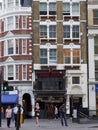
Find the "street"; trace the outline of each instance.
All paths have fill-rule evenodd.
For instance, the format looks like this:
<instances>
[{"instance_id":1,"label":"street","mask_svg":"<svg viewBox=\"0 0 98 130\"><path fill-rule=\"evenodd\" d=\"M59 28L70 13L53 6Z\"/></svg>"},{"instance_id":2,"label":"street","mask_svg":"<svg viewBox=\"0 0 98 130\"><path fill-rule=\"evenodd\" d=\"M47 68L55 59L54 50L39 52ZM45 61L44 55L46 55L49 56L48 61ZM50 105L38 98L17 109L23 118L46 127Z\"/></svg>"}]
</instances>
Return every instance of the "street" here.
<instances>
[{"instance_id":1,"label":"street","mask_svg":"<svg viewBox=\"0 0 98 130\"><path fill-rule=\"evenodd\" d=\"M84 123L86 124L80 123L81 124L76 123L72 123L72 120L70 119L66 120L68 121L68 127L64 126L61 126L60 121L60 119L40 119L40 127L36 126L35 121L34 119L25 119L24 124L22 124L21 128L18 129L21 130L98 130L98 123ZM14 122L11 122L11 127L9 128L7 128L6 124L6 120L2 120L2 125L0 129L1 130L16 130L16 128L14 126Z\"/></svg>"}]
</instances>

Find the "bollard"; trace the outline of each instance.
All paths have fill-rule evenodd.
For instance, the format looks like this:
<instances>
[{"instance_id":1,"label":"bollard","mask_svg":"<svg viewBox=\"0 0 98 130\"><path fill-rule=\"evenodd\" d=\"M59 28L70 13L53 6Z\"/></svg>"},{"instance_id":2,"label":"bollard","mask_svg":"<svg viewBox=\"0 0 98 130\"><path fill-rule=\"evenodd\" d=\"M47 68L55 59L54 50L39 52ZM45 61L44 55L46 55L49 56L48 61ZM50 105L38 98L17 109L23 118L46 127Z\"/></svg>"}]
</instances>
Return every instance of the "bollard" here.
<instances>
[{"instance_id":1,"label":"bollard","mask_svg":"<svg viewBox=\"0 0 98 130\"><path fill-rule=\"evenodd\" d=\"M20 124L20 104L18 107L17 119L16 126L16 130L19 130Z\"/></svg>"}]
</instances>

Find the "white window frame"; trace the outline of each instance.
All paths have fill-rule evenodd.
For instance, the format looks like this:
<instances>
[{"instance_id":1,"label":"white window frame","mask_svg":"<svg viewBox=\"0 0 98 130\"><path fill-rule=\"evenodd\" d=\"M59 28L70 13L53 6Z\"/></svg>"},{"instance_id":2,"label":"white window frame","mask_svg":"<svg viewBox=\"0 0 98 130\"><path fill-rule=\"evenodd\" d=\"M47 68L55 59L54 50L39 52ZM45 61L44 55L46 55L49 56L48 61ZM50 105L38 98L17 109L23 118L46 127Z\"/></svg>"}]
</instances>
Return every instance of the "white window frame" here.
<instances>
[{"instance_id":1,"label":"white window frame","mask_svg":"<svg viewBox=\"0 0 98 130\"><path fill-rule=\"evenodd\" d=\"M52 64L50 65L58 63L57 62L57 46L54 45L50 45L50 43L48 44L47 42L47 45L43 46L45 45L41 45L40 47L40 51L42 49L46 49L47 51L47 56L46 57L42 57L42 58L46 58L47 59L47 63L45 64L49 64L47 65ZM51 58L50 60L50 50L51 50L54 49L56 50L56 55L54 57L56 58L52 60ZM40 56L39 55L39 57L40 57ZM42 64L42 63L41 62L41 64Z\"/></svg>"},{"instance_id":2,"label":"white window frame","mask_svg":"<svg viewBox=\"0 0 98 130\"><path fill-rule=\"evenodd\" d=\"M28 65L24 64L22 66L22 80L27 80L27 66ZM24 69L24 67L25 67L25 68Z\"/></svg>"},{"instance_id":3,"label":"white window frame","mask_svg":"<svg viewBox=\"0 0 98 130\"><path fill-rule=\"evenodd\" d=\"M70 50L70 63L66 63L65 60L66 57L64 53L64 64L69 65L80 65L81 61L80 63L81 59L81 50L80 53L80 58L79 63L73 63L73 57L74 59L73 54L73 50L77 49L78 50L79 49L80 51L80 45L74 45L72 42L71 45L66 45L64 46L64 50Z\"/></svg>"},{"instance_id":4,"label":"white window frame","mask_svg":"<svg viewBox=\"0 0 98 130\"><path fill-rule=\"evenodd\" d=\"M22 54L27 54L27 39L22 39Z\"/></svg>"},{"instance_id":5,"label":"white window frame","mask_svg":"<svg viewBox=\"0 0 98 130\"><path fill-rule=\"evenodd\" d=\"M15 0L15 5L18 6L19 6L19 0Z\"/></svg>"},{"instance_id":6,"label":"white window frame","mask_svg":"<svg viewBox=\"0 0 98 130\"><path fill-rule=\"evenodd\" d=\"M63 28L63 34L64 40L66 38L67 39L68 38L69 40L70 36L70 34L71 28L70 30L70 25L64 25ZM66 30L64 30L64 27L66 27ZM68 29L69 29L69 30L68 31Z\"/></svg>"},{"instance_id":7,"label":"white window frame","mask_svg":"<svg viewBox=\"0 0 98 130\"><path fill-rule=\"evenodd\" d=\"M69 38L65 37L62 38L65 39L78 39L79 41L80 37L80 23L78 22L72 22L70 25L70 22L66 22L68 23L64 22L63 24L63 28L65 26L70 26L70 37ZM79 37L73 37L73 28L74 26L78 26L79 27L78 36ZM62 32L64 33L64 31ZM76 31L76 33L77 33L77 32ZM63 34L63 35L64 35L65 34Z\"/></svg>"},{"instance_id":8,"label":"white window frame","mask_svg":"<svg viewBox=\"0 0 98 130\"><path fill-rule=\"evenodd\" d=\"M27 16L22 16L22 28L25 29L27 28Z\"/></svg>"},{"instance_id":9,"label":"white window frame","mask_svg":"<svg viewBox=\"0 0 98 130\"><path fill-rule=\"evenodd\" d=\"M14 25L14 21L13 16L9 16L11 17L7 17L7 30L12 30Z\"/></svg>"},{"instance_id":10,"label":"white window frame","mask_svg":"<svg viewBox=\"0 0 98 130\"><path fill-rule=\"evenodd\" d=\"M19 29L19 16L15 16L15 29Z\"/></svg>"},{"instance_id":11,"label":"white window frame","mask_svg":"<svg viewBox=\"0 0 98 130\"><path fill-rule=\"evenodd\" d=\"M64 2L63 4L62 11L64 15L70 15L70 3L68 2Z\"/></svg>"},{"instance_id":12,"label":"white window frame","mask_svg":"<svg viewBox=\"0 0 98 130\"><path fill-rule=\"evenodd\" d=\"M8 75L8 80L14 80L14 70L14 66L12 65L8 65L7 68L7 73L8 71L7 77ZM13 79L11 79L9 78L13 78Z\"/></svg>"},{"instance_id":13,"label":"white window frame","mask_svg":"<svg viewBox=\"0 0 98 130\"><path fill-rule=\"evenodd\" d=\"M15 54L19 54L19 39L15 39Z\"/></svg>"},{"instance_id":14,"label":"white window frame","mask_svg":"<svg viewBox=\"0 0 98 130\"><path fill-rule=\"evenodd\" d=\"M72 16L79 16L80 14L80 6L78 2L73 2L72 5ZM76 7L73 6L76 4ZM73 7L74 7L74 8L73 9Z\"/></svg>"},{"instance_id":15,"label":"white window frame","mask_svg":"<svg viewBox=\"0 0 98 130\"><path fill-rule=\"evenodd\" d=\"M57 37L57 29L56 25L57 27L56 22L49 22L47 25L47 22L40 22L40 26L46 26L47 28L46 30L45 28L45 33L47 30L47 34L45 35L47 35L47 39L56 39ZM51 30L51 32L50 32L50 28L51 26L55 26L55 30ZM55 36L54 37L50 37L50 33L53 33L54 34L55 32ZM41 37L40 33L39 36L40 34L40 39L45 39L45 37ZM39 32L41 33L40 30Z\"/></svg>"},{"instance_id":16,"label":"white window frame","mask_svg":"<svg viewBox=\"0 0 98 130\"><path fill-rule=\"evenodd\" d=\"M8 50L7 48L8 52L8 55L13 55L14 53L14 40L13 39L9 39L8 41L7 39L7 44ZM10 51L11 50L13 51Z\"/></svg>"},{"instance_id":17,"label":"white window frame","mask_svg":"<svg viewBox=\"0 0 98 130\"><path fill-rule=\"evenodd\" d=\"M45 25L40 25L40 38L47 38L47 26Z\"/></svg>"},{"instance_id":18,"label":"white window frame","mask_svg":"<svg viewBox=\"0 0 98 130\"><path fill-rule=\"evenodd\" d=\"M4 56L17 55L19 54L19 39L6 39L4 42ZM8 43L11 44L8 42L12 42L11 45L12 43L13 53L9 53L9 48Z\"/></svg>"},{"instance_id":19,"label":"white window frame","mask_svg":"<svg viewBox=\"0 0 98 130\"><path fill-rule=\"evenodd\" d=\"M19 65L16 64L15 66L15 70L16 74L15 72L16 76L15 75L16 79L14 80L19 80Z\"/></svg>"},{"instance_id":20,"label":"white window frame","mask_svg":"<svg viewBox=\"0 0 98 130\"><path fill-rule=\"evenodd\" d=\"M8 4L7 2L8 7L10 7L14 6L14 0L8 0Z\"/></svg>"}]
</instances>

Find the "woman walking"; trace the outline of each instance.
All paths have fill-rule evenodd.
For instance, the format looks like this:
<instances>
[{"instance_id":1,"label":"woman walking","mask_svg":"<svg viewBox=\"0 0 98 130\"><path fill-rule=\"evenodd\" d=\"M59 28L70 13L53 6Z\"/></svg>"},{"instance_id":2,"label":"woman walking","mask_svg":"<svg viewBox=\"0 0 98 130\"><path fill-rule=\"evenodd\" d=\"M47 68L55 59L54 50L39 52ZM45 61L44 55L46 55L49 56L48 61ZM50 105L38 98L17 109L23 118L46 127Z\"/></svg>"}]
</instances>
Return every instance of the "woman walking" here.
<instances>
[{"instance_id":1,"label":"woman walking","mask_svg":"<svg viewBox=\"0 0 98 130\"><path fill-rule=\"evenodd\" d=\"M39 126L40 126L39 123L40 112L40 108L39 103L36 103L35 106L35 117L36 125Z\"/></svg>"},{"instance_id":2,"label":"woman walking","mask_svg":"<svg viewBox=\"0 0 98 130\"><path fill-rule=\"evenodd\" d=\"M12 115L12 108L9 106L8 106L5 112L5 116L7 120L7 127L10 128L11 119Z\"/></svg>"}]
</instances>

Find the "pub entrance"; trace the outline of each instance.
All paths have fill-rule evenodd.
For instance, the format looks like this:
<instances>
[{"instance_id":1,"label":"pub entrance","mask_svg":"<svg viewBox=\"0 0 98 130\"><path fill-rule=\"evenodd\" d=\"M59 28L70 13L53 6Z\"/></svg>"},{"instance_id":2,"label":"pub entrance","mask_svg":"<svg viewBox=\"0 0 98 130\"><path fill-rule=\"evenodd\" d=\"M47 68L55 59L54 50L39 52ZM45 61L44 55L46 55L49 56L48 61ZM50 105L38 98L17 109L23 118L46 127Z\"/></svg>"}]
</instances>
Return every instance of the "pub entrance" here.
<instances>
[{"instance_id":1,"label":"pub entrance","mask_svg":"<svg viewBox=\"0 0 98 130\"><path fill-rule=\"evenodd\" d=\"M73 109L80 109L81 106L82 108L82 97L72 97L74 96L70 97L70 113L71 117L73 113Z\"/></svg>"},{"instance_id":2,"label":"pub entrance","mask_svg":"<svg viewBox=\"0 0 98 130\"><path fill-rule=\"evenodd\" d=\"M59 108L62 103L61 101L60 103L54 102L39 102L41 110L40 117L40 118L45 119L45 118L48 119L53 119L54 117L54 110L56 104L58 108L59 110Z\"/></svg>"},{"instance_id":3,"label":"pub entrance","mask_svg":"<svg viewBox=\"0 0 98 130\"><path fill-rule=\"evenodd\" d=\"M65 75L65 70L56 70L56 68L52 68L54 67L50 68L49 69L49 70L36 70L35 73L36 80L34 86L34 91L33 91L36 96L35 100L38 101L39 101L41 109L41 118L53 118L54 116L54 106L57 105L58 105L59 108L59 106L63 101L64 97L65 98L66 93L65 78L66 80ZM50 69L52 71L49 71Z\"/></svg>"}]
</instances>

